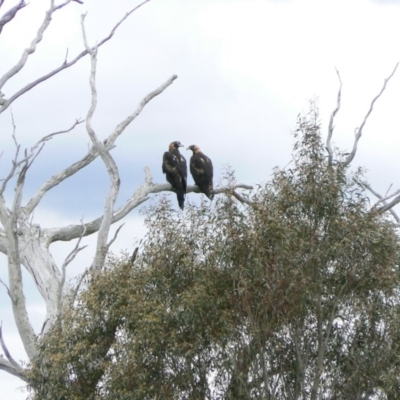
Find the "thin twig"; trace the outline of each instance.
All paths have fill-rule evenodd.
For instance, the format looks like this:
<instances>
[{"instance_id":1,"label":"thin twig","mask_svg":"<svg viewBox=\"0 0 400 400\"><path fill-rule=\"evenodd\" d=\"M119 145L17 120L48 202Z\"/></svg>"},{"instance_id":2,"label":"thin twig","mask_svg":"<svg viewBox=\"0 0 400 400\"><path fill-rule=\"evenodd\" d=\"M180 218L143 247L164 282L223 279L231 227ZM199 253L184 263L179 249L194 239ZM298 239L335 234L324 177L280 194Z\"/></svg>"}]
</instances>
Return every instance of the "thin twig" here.
<instances>
[{"instance_id":1,"label":"thin twig","mask_svg":"<svg viewBox=\"0 0 400 400\"><path fill-rule=\"evenodd\" d=\"M6 288L8 296L9 296L12 302L14 302L14 300L11 294L11 292L9 288L1 278L0 279L0 283Z\"/></svg>"},{"instance_id":2,"label":"thin twig","mask_svg":"<svg viewBox=\"0 0 400 400\"><path fill-rule=\"evenodd\" d=\"M5 355L9 361L17 370L22 371L22 367L14 360L9 351L4 341L4 339L2 333L2 322L0 322L0 343Z\"/></svg>"},{"instance_id":3,"label":"thin twig","mask_svg":"<svg viewBox=\"0 0 400 400\"><path fill-rule=\"evenodd\" d=\"M331 140L333 135L334 125L334 119L338 111L340 110L341 98L342 83L340 75L338 70L335 68L339 81L340 84L339 87L337 99L337 103L336 107L332 113L330 119L328 134L326 145L328 151L329 157L329 165L332 165L333 159L333 153L331 145Z\"/></svg>"},{"instance_id":4,"label":"thin twig","mask_svg":"<svg viewBox=\"0 0 400 400\"><path fill-rule=\"evenodd\" d=\"M80 244L82 239L85 235L86 231L86 228L83 222L83 220L81 220L82 232L75 246L65 259L62 265L62 275L59 286L58 297L58 311L60 314L62 307L62 298L63 288L65 283L66 277L66 269L69 264L73 261L78 253L82 250L88 246L85 246L79 247Z\"/></svg>"},{"instance_id":5,"label":"thin twig","mask_svg":"<svg viewBox=\"0 0 400 400\"><path fill-rule=\"evenodd\" d=\"M115 241L116 240L120 230L121 230L121 228L126 224L124 223L120 225L116 231L113 237L109 243L107 245L107 253L110 247Z\"/></svg>"}]
</instances>

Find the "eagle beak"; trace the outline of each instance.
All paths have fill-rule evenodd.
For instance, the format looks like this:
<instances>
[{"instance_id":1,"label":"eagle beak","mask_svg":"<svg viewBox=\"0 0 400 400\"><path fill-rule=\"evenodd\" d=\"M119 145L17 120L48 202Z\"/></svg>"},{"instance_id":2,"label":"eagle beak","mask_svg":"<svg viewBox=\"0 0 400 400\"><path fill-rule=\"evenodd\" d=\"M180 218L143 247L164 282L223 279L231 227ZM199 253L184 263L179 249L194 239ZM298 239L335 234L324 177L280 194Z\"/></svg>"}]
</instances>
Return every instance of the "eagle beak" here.
<instances>
[{"instance_id":1,"label":"eagle beak","mask_svg":"<svg viewBox=\"0 0 400 400\"><path fill-rule=\"evenodd\" d=\"M190 147L189 145L189 148L188 146L186 150L191 150Z\"/></svg>"},{"instance_id":2,"label":"eagle beak","mask_svg":"<svg viewBox=\"0 0 400 400\"><path fill-rule=\"evenodd\" d=\"M177 147L185 147L183 146L185 145L181 144Z\"/></svg>"}]
</instances>

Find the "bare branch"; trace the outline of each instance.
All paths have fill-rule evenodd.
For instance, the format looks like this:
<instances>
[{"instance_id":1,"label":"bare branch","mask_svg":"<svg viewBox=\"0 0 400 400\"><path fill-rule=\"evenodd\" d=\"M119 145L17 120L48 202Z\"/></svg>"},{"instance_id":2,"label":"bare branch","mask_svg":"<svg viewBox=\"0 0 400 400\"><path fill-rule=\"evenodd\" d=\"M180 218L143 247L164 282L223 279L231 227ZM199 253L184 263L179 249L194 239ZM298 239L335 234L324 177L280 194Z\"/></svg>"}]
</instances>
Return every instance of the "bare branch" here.
<instances>
[{"instance_id":1,"label":"bare branch","mask_svg":"<svg viewBox=\"0 0 400 400\"><path fill-rule=\"evenodd\" d=\"M35 52L38 44L42 41L44 33L50 24L54 12L68 4L72 0L70 0L58 6L54 6L54 1L51 1L49 10L47 11L44 19L42 23L37 32L36 37L32 41L30 47L26 48L23 52L21 57L17 64L4 74L0 79L0 89L14 76L25 66L29 56ZM7 103L3 104L3 105L3 109ZM17 8L16 12L19 10ZM13 18L15 14L11 17Z\"/></svg>"},{"instance_id":2,"label":"bare branch","mask_svg":"<svg viewBox=\"0 0 400 400\"><path fill-rule=\"evenodd\" d=\"M29 359L33 359L36 353L36 337L27 312L25 298L23 290L20 251L18 235L18 219L21 215L21 208L22 192L25 180L26 172L29 166L28 158L20 172L18 177L12 209L9 216L2 215L1 217L6 223L4 227L7 237L8 247L7 251L8 259L8 270L11 296L13 300L12 306L15 322L20 336ZM0 207L0 213L4 214L4 210Z\"/></svg>"},{"instance_id":3,"label":"bare branch","mask_svg":"<svg viewBox=\"0 0 400 400\"><path fill-rule=\"evenodd\" d=\"M4 14L0 19L0 34L1 34L3 27L15 17L18 12L19 11L27 5L24 0L20 0L17 4ZM0 8L3 3L3 0L0 3Z\"/></svg>"},{"instance_id":4,"label":"bare branch","mask_svg":"<svg viewBox=\"0 0 400 400\"><path fill-rule=\"evenodd\" d=\"M358 142L362 135L362 131L365 125L370 114L372 113L375 102L379 99L386 88L386 86L390 79L392 78L396 71L399 64L398 62L389 76L389 77L384 80L384 82L383 86L381 90L378 94L372 101L369 109L361 124L361 125L356 131L355 138L352 151L351 152L348 156L345 161L342 162L342 166L345 167L349 165L354 158L356 153L357 149Z\"/></svg>"},{"instance_id":5,"label":"bare branch","mask_svg":"<svg viewBox=\"0 0 400 400\"><path fill-rule=\"evenodd\" d=\"M76 119L76 120L71 127L65 130L54 132L43 137L36 143L31 147L31 152L32 152L40 145L52 139L54 136L69 132L73 130L76 126L84 122L84 120L78 119Z\"/></svg>"},{"instance_id":6,"label":"bare branch","mask_svg":"<svg viewBox=\"0 0 400 400\"><path fill-rule=\"evenodd\" d=\"M250 205L253 203L249 200L245 198L238 193L234 190L232 190L232 195L238 200L242 203L244 203Z\"/></svg>"},{"instance_id":7,"label":"bare branch","mask_svg":"<svg viewBox=\"0 0 400 400\"><path fill-rule=\"evenodd\" d=\"M366 182L359 182L361 181L357 182L367 189L374 195L379 199L379 201L375 203L372 209L376 209L381 212L383 213L387 211L389 211L398 224L400 224L400 219L396 212L393 209L394 206L400 202L400 196L397 196L392 202L388 203L387 204L387 200L399 194L400 190L398 190L391 194L384 197L377 192ZM379 203L383 203L385 205L377 209L377 207Z\"/></svg>"},{"instance_id":8,"label":"bare branch","mask_svg":"<svg viewBox=\"0 0 400 400\"><path fill-rule=\"evenodd\" d=\"M115 211L112 218L112 223L117 222L126 216L131 211L149 199L149 195L164 192L175 192L171 185L169 183L161 184L153 184L150 171L147 167L146 170L146 177L145 181L141 186L137 188L132 197L122 206ZM44 229L45 233L50 243L57 241L69 241L79 236L81 231L81 225L69 225L69 226L58 228ZM238 184L233 186L227 186L214 189L214 195L221 194L231 193L237 189L253 190L253 186L242 184ZM100 217L86 224L86 235L90 235L98 231L102 218ZM196 186L187 186L187 193L201 193L200 189Z\"/></svg>"},{"instance_id":9,"label":"bare branch","mask_svg":"<svg viewBox=\"0 0 400 400\"><path fill-rule=\"evenodd\" d=\"M395 212L391 209L395 206L400 203L400 196L398 196L390 202L386 204L377 210L379 211L383 213L383 212L390 211L394 217ZM397 221L397 218L396 221L400 223L400 220Z\"/></svg>"},{"instance_id":10,"label":"bare branch","mask_svg":"<svg viewBox=\"0 0 400 400\"><path fill-rule=\"evenodd\" d=\"M121 228L126 224L121 224L116 231L113 237L109 243L107 245L107 253L110 247L115 241L116 240L120 230L121 230Z\"/></svg>"},{"instance_id":11,"label":"bare branch","mask_svg":"<svg viewBox=\"0 0 400 400\"><path fill-rule=\"evenodd\" d=\"M60 313L62 309L62 299L65 281L66 279L66 269L69 264L73 261L78 253L82 250L88 246L85 246L79 247L80 243L86 232L86 228L84 225L82 220L81 219L82 232L75 246L65 259L62 265L62 274L59 286L58 293L58 312Z\"/></svg>"},{"instance_id":12,"label":"bare branch","mask_svg":"<svg viewBox=\"0 0 400 400\"><path fill-rule=\"evenodd\" d=\"M84 278L85 278L89 271L89 268L87 268L83 273L80 278L77 284L70 297L70 304L72 305L74 302L79 291L79 290Z\"/></svg>"},{"instance_id":13,"label":"bare branch","mask_svg":"<svg viewBox=\"0 0 400 400\"><path fill-rule=\"evenodd\" d=\"M26 382L27 382L27 378L24 376L23 371L21 371L17 369L7 360L0 355L0 370L2 370L11 374L21 379Z\"/></svg>"},{"instance_id":14,"label":"bare branch","mask_svg":"<svg viewBox=\"0 0 400 400\"><path fill-rule=\"evenodd\" d=\"M60 72L72 66L89 53L85 50L78 54L75 58L69 62L65 60L62 65L28 84L21 89L15 93L8 99L0 99L0 114L6 110L15 100L39 84L54 76ZM111 39L119 26L134 12L150 0L145 0L140 4L125 14L125 15L122 19L118 21L109 34L98 43L96 47L98 48ZM0 79L0 81L0 90L4 85ZM68 4L71 0L67 2L64 4ZM20 64L23 59L21 57ZM22 65L20 69L24 66ZM6 81L9 79L8 77Z\"/></svg>"},{"instance_id":15,"label":"bare branch","mask_svg":"<svg viewBox=\"0 0 400 400\"><path fill-rule=\"evenodd\" d=\"M96 251L94 259L91 268L96 270L101 269L104 264L108 249L107 241L114 211L114 206L119 192L120 184L120 179L117 166L109 151L106 147L98 138L91 124L92 118L97 105L97 92L95 79L96 77L97 53L97 46L93 49L89 46L84 25L85 15L82 15L81 24L84 44L86 49L90 54L91 62L90 82L91 96L91 105L88 111L86 121L86 129L93 144L98 151L107 169L110 181L110 187L105 202L103 219L100 224L97 238Z\"/></svg>"},{"instance_id":16,"label":"bare branch","mask_svg":"<svg viewBox=\"0 0 400 400\"><path fill-rule=\"evenodd\" d=\"M14 300L12 296L9 288L2 279L0 279L0 283L5 287L10 298L13 303L14 301Z\"/></svg>"},{"instance_id":17,"label":"bare branch","mask_svg":"<svg viewBox=\"0 0 400 400\"><path fill-rule=\"evenodd\" d=\"M116 127L110 136L107 140L107 145L110 140L113 144L116 139L126 128L141 112L147 103L151 101L155 97L163 92L166 88L172 84L174 80L178 78L178 75L173 75L164 83L159 87L150 93L144 98L142 100L139 104L136 110Z\"/></svg>"},{"instance_id":18,"label":"bare branch","mask_svg":"<svg viewBox=\"0 0 400 400\"><path fill-rule=\"evenodd\" d=\"M336 72L340 83L339 88L337 99L337 103L336 107L332 113L330 119L328 134L326 145L328 151L329 157L329 165L332 165L333 157L333 153L331 145L331 140L333 135L334 125L334 119L336 115L340 108L341 98L342 83L340 75L338 70L336 68Z\"/></svg>"},{"instance_id":19,"label":"bare branch","mask_svg":"<svg viewBox=\"0 0 400 400\"><path fill-rule=\"evenodd\" d=\"M53 176L41 186L29 202L24 209L27 215L30 215L37 206L44 195L48 191L59 184L66 179L85 167L98 157L99 153L98 149L94 146L89 150L88 154L81 159L59 173ZM114 142L123 131L140 113L148 102L153 98L164 91L168 87L169 87L178 76L174 75L168 79L168 80L155 90L142 99L134 113L116 127L116 128L104 142L105 149L109 150L114 147Z\"/></svg>"},{"instance_id":20,"label":"bare branch","mask_svg":"<svg viewBox=\"0 0 400 400\"><path fill-rule=\"evenodd\" d=\"M2 332L2 323L0 323L0 344L8 360L13 366L16 369L22 372L22 367L14 360L9 351L4 341L3 335Z\"/></svg>"},{"instance_id":21,"label":"bare branch","mask_svg":"<svg viewBox=\"0 0 400 400\"><path fill-rule=\"evenodd\" d=\"M19 166L24 160L20 163L18 163L18 158L20 149L20 145L17 142L15 134L16 134L16 127L13 116L12 111L11 113L11 117L13 128L13 132L12 136L16 149L14 159L12 162L12 167L9 173L6 178L3 179L3 181L2 185L0 189L0 195L2 195L3 194L10 179L14 176L15 172Z\"/></svg>"}]
</instances>

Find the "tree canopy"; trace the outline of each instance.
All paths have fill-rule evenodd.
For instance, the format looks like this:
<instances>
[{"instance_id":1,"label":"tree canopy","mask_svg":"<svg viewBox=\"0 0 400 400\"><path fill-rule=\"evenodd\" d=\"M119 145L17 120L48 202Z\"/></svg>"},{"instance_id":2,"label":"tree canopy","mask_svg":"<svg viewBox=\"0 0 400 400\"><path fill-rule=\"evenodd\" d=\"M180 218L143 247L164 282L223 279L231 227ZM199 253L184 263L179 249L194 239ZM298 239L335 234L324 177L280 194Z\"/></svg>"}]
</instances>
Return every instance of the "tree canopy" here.
<instances>
[{"instance_id":1,"label":"tree canopy","mask_svg":"<svg viewBox=\"0 0 400 400\"><path fill-rule=\"evenodd\" d=\"M216 198L213 203L189 204L185 213L177 212L169 200L163 196L144 209L148 233L141 243L137 258L110 256L103 270L89 273L72 306L65 305L59 320L40 341L38 354L31 366L28 377L33 399L309 399L395 399L400 391L400 304L399 237L393 223L378 206L371 207L365 188L362 169L351 172L346 154L323 144L316 105L312 105L310 114L298 118L292 162L285 169L275 170L271 180L257 188L252 195L238 200L235 192ZM235 186L234 172L226 171L227 186Z\"/></svg>"}]
</instances>

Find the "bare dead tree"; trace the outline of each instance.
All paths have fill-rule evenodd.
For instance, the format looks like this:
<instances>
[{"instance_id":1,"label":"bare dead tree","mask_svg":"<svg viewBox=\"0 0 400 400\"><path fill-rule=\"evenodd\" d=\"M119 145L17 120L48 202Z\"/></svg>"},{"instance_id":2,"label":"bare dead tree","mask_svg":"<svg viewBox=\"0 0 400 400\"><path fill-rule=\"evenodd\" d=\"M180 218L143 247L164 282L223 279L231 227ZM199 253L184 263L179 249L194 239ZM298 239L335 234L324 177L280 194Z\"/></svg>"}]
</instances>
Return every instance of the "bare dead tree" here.
<instances>
[{"instance_id":1,"label":"bare dead tree","mask_svg":"<svg viewBox=\"0 0 400 400\"><path fill-rule=\"evenodd\" d=\"M145 181L123 205L115 210L115 202L118 195L120 182L117 165L110 152L118 138L135 119L150 101L165 91L178 77L173 75L142 99L134 110L113 129L104 141L100 141L93 127L92 121L97 105L96 73L97 55L100 47L111 39L118 28L129 16L150 0L146 0L130 10L116 23L108 35L91 47L86 36L83 16L81 21L84 50L70 61L66 58L60 66L34 80L6 98L1 91L4 86L23 69L43 38L52 20L53 14L74 2L82 4L80 0L67 0L57 5L55 0L50 0L50 6L30 46L24 50L18 62L0 77L0 114L7 110L13 102L36 86L62 71L71 67L88 54L91 62L90 79L91 104L86 117L86 130L92 144L85 156L58 173L42 184L33 196L23 203L22 198L27 172L47 141L58 135L69 132L84 121L76 120L70 128L46 135L30 148L23 152L14 135L16 149L10 170L2 180L0 191L0 251L7 256L9 279L8 285L1 281L9 295L16 325L28 358L32 360L37 353L37 335L32 326L27 310L22 281L22 268L26 269L33 278L36 286L46 304L46 317L41 334L46 334L58 316L64 300L73 298L77 289L73 290L66 284L66 267L84 247L79 247L81 239L85 236L97 233L97 242L94 259L90 269L101 270L108 250L122 226L119 227L113 239L109 240L109 234L111 225L121 220L135 208L147 200L151 194L173 191L171 185L153 183L150 169L145 167ZM47 228L31 223L34 212L46 193L90 164L100 156L111 179L104 205L104 213L92 221L66 226ZM14 360L5 345L0 328L0 343L7 357L0 356L0 369L25 380L23 367ZM50 245L57 241L71 241L75 239L79 240L60 267L56 263L49 249ZM23 0L0 17L0 32L27 5ZM11 204L7 204L4 193L8 185L16 180L14 196ZM240 184L233 187L222 187L215 190L215 194L228 192L234 189L251 189L251 186ZM200 192L196 186L189 186L187 192ZM0 11L4 1L0 0Z\"/></svg>"}]
</instances>

